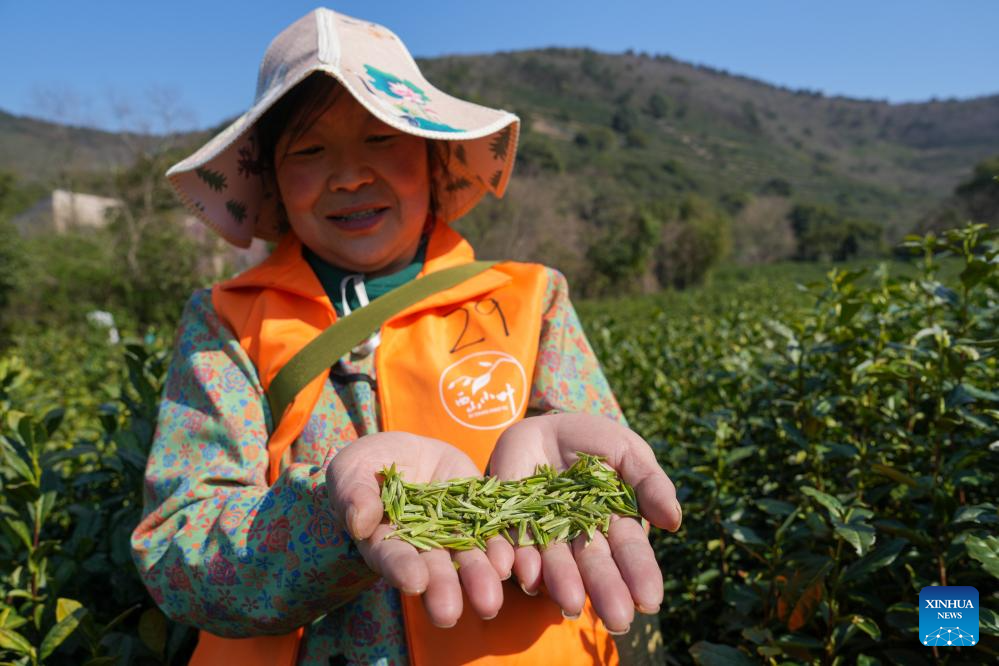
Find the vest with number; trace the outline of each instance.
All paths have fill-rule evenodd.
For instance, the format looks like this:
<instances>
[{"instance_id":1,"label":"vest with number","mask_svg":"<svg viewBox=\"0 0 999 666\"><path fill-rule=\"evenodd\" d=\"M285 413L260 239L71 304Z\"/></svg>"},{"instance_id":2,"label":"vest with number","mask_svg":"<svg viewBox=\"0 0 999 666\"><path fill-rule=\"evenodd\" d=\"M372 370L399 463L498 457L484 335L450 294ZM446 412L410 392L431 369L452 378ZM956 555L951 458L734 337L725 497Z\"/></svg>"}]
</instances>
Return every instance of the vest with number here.
<instances>
[{"instance_id":1,"label":"vest with number","mask_svg":"<svg viewBox=\"0 0 999 666\"><path fill-rule=\"evenodd\" d=\"M526 413L538 348L547 274L541 265L503 262L450 289L435 293L389 319L381 328L381 342L375 360L382 431L406 431L446 441L465 452L483 472L500 433ZM401 596L409 660L413 665L478 664L519 664L528 665L618 663L614 642L587 601L579 620L564 619L558 606L544 595L529 597L510 581L504 583L504 602L498 617L485 622L467 608L454 628L442 629L433 626L419 597ZM318 280L302 256L300 242L289 233L268 260L234 279L214 286L213 305L255 365L265 392L280 369L303 347L336 320L336 313ZM242 666L293 666L304 630L285 635L229 640L203 631L191 664L238 663ZM270 484L291 460L291 448L314 411L329 375L328 369L301 390L276 424L268 442ZM474 260L471 246L447 225L438 225L430 237L422 275Z\"/></svg>"}]
</instances>

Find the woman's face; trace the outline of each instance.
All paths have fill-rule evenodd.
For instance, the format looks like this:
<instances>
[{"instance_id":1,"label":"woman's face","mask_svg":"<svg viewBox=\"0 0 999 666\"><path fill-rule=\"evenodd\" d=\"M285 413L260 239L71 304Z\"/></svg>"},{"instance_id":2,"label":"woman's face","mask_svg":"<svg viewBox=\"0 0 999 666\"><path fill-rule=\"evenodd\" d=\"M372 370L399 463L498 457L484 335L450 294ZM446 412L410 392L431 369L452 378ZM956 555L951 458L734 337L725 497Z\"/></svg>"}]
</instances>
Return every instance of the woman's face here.
<instances>
[{"instance_id":1,"label":"woman's face","mask_svg":"<svg viewBox=\"0 0 999 666\"><path fill-rule=\"evenodd\" d=\"M429 210L430 180L426 140L397 130L374 118L349 94L344 92L307 130L296 136L286 130L278 140L275 152L275 167L278 188L292 229L302 242L324 260L343 269L377 275L389 274L403 268L411 262L416 252Z\"/></svg>"}]
</instances>

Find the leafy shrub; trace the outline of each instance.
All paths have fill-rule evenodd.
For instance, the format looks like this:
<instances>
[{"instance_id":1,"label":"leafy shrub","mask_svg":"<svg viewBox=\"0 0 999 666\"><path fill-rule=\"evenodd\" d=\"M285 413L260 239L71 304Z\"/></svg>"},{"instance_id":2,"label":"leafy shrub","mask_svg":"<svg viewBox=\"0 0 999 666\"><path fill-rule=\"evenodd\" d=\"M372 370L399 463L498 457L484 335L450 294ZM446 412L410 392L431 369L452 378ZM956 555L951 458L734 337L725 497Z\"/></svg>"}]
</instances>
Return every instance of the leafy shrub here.
<instances>
[{"instance_id":1,"label":"leafy shrub","mask_svg":"<svg viewBox=\"0 0 999 666\"><path fill-rule=\"evenodd\" d=\"M771 178L761 185L759 189L759 194L765 196L773 196L790 197L793 192L793 187L790 182L783 178Z\"/></svg>"},{"instance_id":2,"label":"leafy shrub","mask_svg":"<svg viewBox=\"0 0 999 666\"><path fill-rule=\"evenodd\" d=\"M843 261L862 254L868 254L878 249L882 231L881 227L873 222L845 217L831 207L813 204L799 204L792 209L789 216L796 239L797 249L794 258L807 261L822 260Z\"/></svg>"},{"instance_id":3,"label":"leafy shrub","mask_svg":"<svg viewBox=\"0 0 999 666\"><path fill-rule=\"evenodd\" d=\"M518 150L518 170L528 174L537 174L543 172L562 173L564 169L564 164L561 156L551 140L546 137L532 133L527 133Z\"/></svg>"},{"instance_id":4,"label":"leafy shrub","mask_svg":"<svg viewBox=\"0 0 999 666\"><path fill-rule=\"evenodd\" d=\"M125 350L125 380L115 401L91 406L102 426L98 437L67 442L56 436L66 413L60 408L49 409L41 418L14 408L23 401L19 395L32 385L31 372L15 357L0 358L0 443L3 463L0 472L0 652L15 664L85 664L92 666L183 663L192 648L193 631L167 621L148 596L131 561L129 538L141 515L144 468L152 438L159 393L165 371L166 352L131 343Z\"/></svg>"},{"instance_id":5,"label":"leafy shrub","mask_svg":"<svg viewBox=\"0 0 999 666\"><path fill-rule=\"evenodd\" d=\"M10 303L19 286L23 269L23 253L21 249L21 239L16 229L5 219L0 216L0 351L7 345L6 341L12 327L14 318L10 314Z\"/></svg>"},{"instance_id":6,"label":"leafy shrub","mask_svg":"<svg viewBox=\"0 0 999 666\"><path fill-rule=\"evenodd\" d=\"M952 195L923 218L916 227L922 230L933 230L946 229L970 219L995 227L999 225L999 155L976 164L970 177L959 184L954 190Z\"/></svg>"},{"instance_id":7,"label":"leafy shrub","mask_svg":"<svg viewBox=\"0 0 999 666\"><path fill-rule=\"evenodd\" d=\"M633 293L640 287L640 278L647 272L658 238L661 222L649 207L640 207L627 217L624 222L608 229L588 247L586 256L592 271L586 282L585 291L590 294Z\"/></svg>"},{"instance_id":8,"label":"leafy shrub","mask_svg":"<svg viewBox=\"0 0 999 666\"><path fill-rule=\"evenodd\" d=\"M667 117L669 113L669 104L666 98L658 92L654 92L649 97L645 111L654 118L659 119Z\"/></svg>"},{"instance_id":9,"label":"leafy shrub","mask_svg":"<svg viewBox=\"0 0 999 666\"><path fill-rule=\"evenodd\" d=\"M940 651L939 662L994 662L999 651L997 507L999 426L999 346L999 233L971 226L947 234L907 240L906 246L924 257L918 276L903 279L878 271L832 269L825 282L808 286L808 307L789 309L783 292L735 287L729 296L708 301L698 293L681 313L675 305L650 319L647 303L630 311L602 308L587 320L593 342L633 428L655 444L664 466L677 483L687 518L679 535L656 537L656 550L668 580L661 617L667 649L676 659L704 664L793 663L824 664L926 664L935 654L917 643L919 589L930 584L971 585L980 589L983 641L973 649ZM955 284L948 286L939 279L941 255L957 256L961 264Z\"/></svg>"},{"instance_id":10,"label":"leafy shrub","mask_svg":"<svg viewBox=\"0 0 999 666\"><path fill-rule=\"evenodd\" d=\"M601 152L608 150L616 146L617 142L617 138L612 131L604 127L594 127L585 130L576 134L574 138L574 143L581 148Z\"/></svg>"},{"instance_id":11,"label":"leafy shrub","mask_svg":"<svg viewBox=\"0 0 999 666\"><path fill-rule=\"evenodd\" d=\"M623 104L617 107L612 117L611 126L615 131L626 135L637 129L637 125L638 119L636 111L631 107Z\"/></svg>"},{"instance_id":12,"label":"leafy shrub","mask_svg":"<svg viewBox=\"0 0 999 666\"><path fill-rule=\"evenodd\" d=\"M648 299L580 305L590 336L632 426L654 444L664 466L677 483L687 516L680 534L653 538L668 583L660 621L673 661L704 664L776 663L847 664L923 663L934 653L916 644L918 589L933 584L974 585L981 591L982 644L939 654L941 663L994 662L999 650L999 553L996 499L999 435L999 344L999 232L973 226L905 243L923 258L916 276L838 269L803 291L751 285L741 273L720 289L656 296L669 309L651 313ZM91 340L76 344L55 334L19 340L19 354L60 372L34 373L13 353L0 358L0 660L18 664L181 664L191 652L194 631L168 621L149 599L130 561L128 537L140 517L143 472L167 356L160 343L125 345L123 360ZM941 277L946 261L960 264L951 283Z\"/></svg>"},{"instance_id":13,"label":"leafy shrub","mask_svg":"<svg viewBox=\"0 0 999 666\"><path fill-rule=\"evenodd\" d=\"M635 129L628 132L625 138L627 147L632 148L645 148L649 146L651 140L648 134L638 129Z\"/></svg>"},{"instance_id":14,"label":"leafy shrub","mask_svg":"<svg viewBox=\"0 0 999 666\"><path fill-rule=\"evenodd\" d=\"M729 217L705 199L689 193L679 203L672 215L666 216L660 228L660 235L652 259L652 272L661 287L685 288L700 284L714 265L728 256L731 246L731 231Z\"/></svg>"}]
</instances>

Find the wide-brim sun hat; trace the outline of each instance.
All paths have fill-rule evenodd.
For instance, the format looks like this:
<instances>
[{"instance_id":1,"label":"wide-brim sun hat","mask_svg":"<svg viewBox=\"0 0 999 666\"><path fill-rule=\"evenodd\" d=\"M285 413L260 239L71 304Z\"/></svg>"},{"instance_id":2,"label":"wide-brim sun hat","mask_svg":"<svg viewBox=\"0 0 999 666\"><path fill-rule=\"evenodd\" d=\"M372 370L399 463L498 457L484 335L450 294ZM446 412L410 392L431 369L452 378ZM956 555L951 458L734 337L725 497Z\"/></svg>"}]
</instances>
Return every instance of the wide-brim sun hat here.
<instances>
[{"instance_id":1,"label":"wide-brim sun hat","mask_svg":"<svg viewBox=\"0 0 999 666\"><path fill-rule=\"evenodd\" d=\"M512 113L461 100L436 89L424 77L403 42L385 27L319 7L289 26L271 42L261 63L254 102L250 109L188 157L170 168L166 175L186 206L201 220L232 244L247 248L255 237L277 241L286 229L277 204L272 175L259 158L256 122L286 93L314 72L323 72L337 80L368 112L392 128L427 139L451 142L451 155L445 177L435 179L438 221L450 222L470 211L488 191L501 198L512 173L519 131L519 119Z\"/></svg>"}]
</instances>

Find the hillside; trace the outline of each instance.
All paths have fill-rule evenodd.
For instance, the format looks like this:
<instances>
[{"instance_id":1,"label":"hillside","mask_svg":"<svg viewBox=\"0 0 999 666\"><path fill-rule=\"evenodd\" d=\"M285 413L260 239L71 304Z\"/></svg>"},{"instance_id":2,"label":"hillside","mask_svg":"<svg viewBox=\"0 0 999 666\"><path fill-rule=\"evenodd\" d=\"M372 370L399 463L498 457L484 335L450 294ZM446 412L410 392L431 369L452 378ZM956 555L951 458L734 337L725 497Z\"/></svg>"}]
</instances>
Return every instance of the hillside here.
<instances>
[{"instance_id":1,"label":"hillside","mask_svg":"<svg viewBox=\"0 0 999 666\"><path fill-rule=\"evenodd\" d=\"M520 158L509 198L480 207L460 224L485 255L543 259L577 275L593 258L594 239L610 238L623 220L631 220L635 245L643 243L636 214L645 204L674 205L695 193L699 200L684 205L703 208L702 200L735 219L733 237L738 259L762 262L793 255L787 213L796 204L823 206L846 218L879 227L889 244L912 229L969 177L975 165L999 153L999 96L905 104L826 97L812 91L791 90L666 57L632 53L612 55L581 49L544 49L475 56L442 57L420 61L427 77L442 89L479 102L511 109L524 118ZM0 170L14 171L22 182L51 182L63 172L91 172L76 180L97 182L108 166L128 160L127 142L116 134L57 125L0 113ZM197 145L206 131L175 137L171 143Z\"/></svg>"},{"instance_id":2,"label":"hillside","mask_svg":"<svg viewBox=\"0 0 999 666\"><path fill-rule=\"evenodd\" d=\"M208 135L206 131L191 132L169 137L122 134L89 128L63 125L33 118L13 115L0 109L0 171L13 172L21 182L55 184L67 177L89 183L101 181L91 176L102 174L114 166L127 166L133 161L136 150L151 150L166 144L194 144Z\"/></svg>"},{"instance_id":3,"label":"hillside","mask_svg":"<svg viewBox=\"0 0 999 666\"><path fill-rule=\"evenodd\" d=\"M539 135L567 157L570 168L579 167L568 145L583 130L624 124L642 135L618 158L619 174L641 163L671 170L670 161L679 165L702 185L720 195L740 191L757 192L774 179L786 180L796 196L836 205L848 213L877 220L892 230L910 226L925 208L946 196L977 162L999 152L999 95L963 101L940 101L895 105L884 102L825 97L813 92L791 90L662 57L639 55L603 55L584 50L551 49L484 56L439 58L422 62L430 78L446 90L517 110L529 120L528 144ZM620 142L627 144L627 130Z\"/></svg>"},{"instance_id":4,"label":"hillside","mask_svg":"<svg viewBox=\"0 0 999 666\"><path fill-rule=\"evenodd\" d=\"M103 170L113 165L125 163L129 157L123 141L114 133L91 129L66 126L21 116L16 116L0 111L0 169L15 173L21 181L51 181L57 178L61 172Z\"/></svg>"},{"instance_id":5,"label":"hillside","mask_svg":"<svg viewBox=\"0 0 999 666\"><path fill-rule=\"evenodd\" d=\"M969 220L999 227L999 155L976 165L970 177L957 185L954 189L953 194L918 222L917 229L922 232L929 231L938 231L960 225Z\"/></svg>"}]
</instances>

